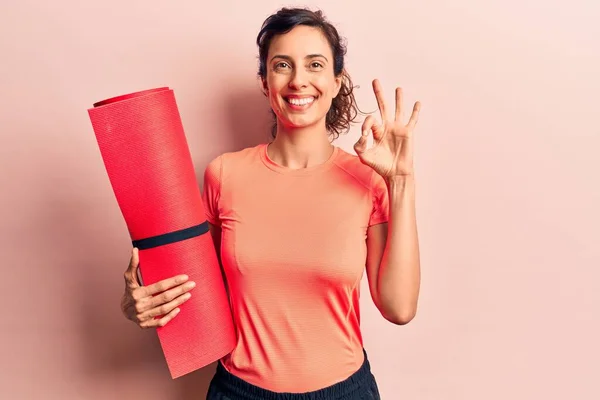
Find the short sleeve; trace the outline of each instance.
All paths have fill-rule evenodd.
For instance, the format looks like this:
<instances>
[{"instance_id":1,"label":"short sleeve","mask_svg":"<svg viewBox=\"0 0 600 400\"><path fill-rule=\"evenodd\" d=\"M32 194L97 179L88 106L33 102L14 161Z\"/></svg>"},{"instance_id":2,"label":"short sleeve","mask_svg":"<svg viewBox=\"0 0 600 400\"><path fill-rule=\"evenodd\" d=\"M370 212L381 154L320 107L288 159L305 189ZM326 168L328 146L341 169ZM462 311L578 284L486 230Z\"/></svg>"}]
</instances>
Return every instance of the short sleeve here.
<instances>
[{"instance_id":1,"label":"short sleeve","mask_svg":"<svg viewBox=\"0 0 600 400\"><path fill-rule=\"evenodd\" d=\"M204 178L202 196L206 217L209 223L216 226L220 226L221 222L219 216L219 202L221 186L222 166L222 156L219 156L211 161L207 166L204 173Z\"/></svg>"},{"instance_id":2,"label":"short sleeve","mask_svg":"<svg viewBox=\"0 0 600 400\"><path fill-rule=\"evenodd\" d=\"M369 226L387 222L389 218L389 198L387 186L384 179L377 173L373 171L370 188L372 197L372 210L369 222Z\"/></svg>"}]
</instances>

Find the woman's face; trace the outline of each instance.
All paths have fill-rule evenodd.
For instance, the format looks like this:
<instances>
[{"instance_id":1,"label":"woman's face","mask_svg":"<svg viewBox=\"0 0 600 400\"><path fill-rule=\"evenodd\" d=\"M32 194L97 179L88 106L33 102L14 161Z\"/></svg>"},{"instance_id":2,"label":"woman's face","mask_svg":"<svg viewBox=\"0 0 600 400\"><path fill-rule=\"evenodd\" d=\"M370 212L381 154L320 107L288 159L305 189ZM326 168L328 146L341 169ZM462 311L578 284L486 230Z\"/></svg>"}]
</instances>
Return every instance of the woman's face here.
<instances>
[{"instance_id":1,"label":"woman's face","mask_svg":"<svg viewBox=\"0 0 600 400\"><path fill-rule=\"evenodd\" d=\"M289 128L300 128L320 124L325 125L325 117L332 104L332 99L340 92L341 78L334 75L334 61L331 47L320 29L301 25L284 34L274 37L270 45L266 62L266 76L263 80L263 84L270 102L271 107L278 118L278 122Z\"/></svg>"}]
</instances>

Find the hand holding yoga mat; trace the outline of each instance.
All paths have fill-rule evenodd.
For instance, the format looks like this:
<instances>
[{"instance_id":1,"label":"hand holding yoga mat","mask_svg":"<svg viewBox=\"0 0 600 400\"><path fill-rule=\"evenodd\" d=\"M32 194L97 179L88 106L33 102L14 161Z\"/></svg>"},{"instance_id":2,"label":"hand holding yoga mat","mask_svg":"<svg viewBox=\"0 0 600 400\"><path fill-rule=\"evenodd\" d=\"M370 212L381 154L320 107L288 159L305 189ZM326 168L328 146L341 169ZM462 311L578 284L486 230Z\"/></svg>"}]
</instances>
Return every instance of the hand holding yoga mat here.
<instances>
[{"instance_id":1,"label":"hand holding yoga mat","mask_svg":"<svg viewBox=\"0 0 600 400\"><path fill-rule=\"evenodd\" d=\"M134 246L139 248L139 266L145 286L180 274L187 274L190 281L196 282L191 298L180 306L181 312L165 326L156 329L172 379L176 378L212 363L231 351L235 342L235 333L229 303L212 238L209 233L200 191L195 176L193 165L173 91L166 87L147 90L112 98L96 103L88 111L107 173Z\"/></svg>"}]
</instances>

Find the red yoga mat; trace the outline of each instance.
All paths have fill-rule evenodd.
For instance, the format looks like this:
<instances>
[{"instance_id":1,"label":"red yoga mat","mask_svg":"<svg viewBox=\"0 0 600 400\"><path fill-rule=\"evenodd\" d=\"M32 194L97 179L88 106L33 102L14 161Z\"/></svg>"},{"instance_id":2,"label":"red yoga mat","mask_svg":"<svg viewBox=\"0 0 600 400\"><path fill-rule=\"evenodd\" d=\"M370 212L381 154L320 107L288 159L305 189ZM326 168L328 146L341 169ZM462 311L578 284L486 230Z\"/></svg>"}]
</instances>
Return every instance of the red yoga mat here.
<instances>
[{"instance_id":1,"label":"red yoga mat","mask_svg":"<svg viewBox=\"0 0 600 400\"><path fill-rule=\"evenodd\" d=\"M235 341L235 332L230 308L213 241L208 229L204 208L185 134L173 91L166 86L111 98L94 104L88 111L108 176L134 246L139 248L140 270L144 284L148 285L179 274L186 274L198 285L191 291L192 297L180 307L181 312L165 326L156 329L171 376L174 379L212 363L232 351Z\"/></svg>"}]
</instances>

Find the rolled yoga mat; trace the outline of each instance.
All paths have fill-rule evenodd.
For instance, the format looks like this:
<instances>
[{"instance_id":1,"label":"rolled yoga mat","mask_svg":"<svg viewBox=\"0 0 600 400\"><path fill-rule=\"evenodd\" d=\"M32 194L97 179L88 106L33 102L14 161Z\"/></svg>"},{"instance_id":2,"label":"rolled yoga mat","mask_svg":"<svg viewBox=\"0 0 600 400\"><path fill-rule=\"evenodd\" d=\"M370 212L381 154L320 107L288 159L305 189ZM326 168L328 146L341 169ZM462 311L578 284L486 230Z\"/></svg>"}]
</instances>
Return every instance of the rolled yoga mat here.
<instances>
[{"instance_id":1,"label":"rolled yoga mat","mask_svg":"<svg viewBox=\"0 0 600 400\"><path fill-rule=\"evenodd\" d=\"M230 352L234 348L235 334L229 302L212 238L209 232L203 203L173 90L163 87L115 97L96 103L88 111L108 176L134 246L139 248L140 270L144 286L180 274L186 274L197 284L190 299L180 306L181 312L165 326L156 329L171 376L174 379L212 363Z\"/></svg>"}]
</instances>

